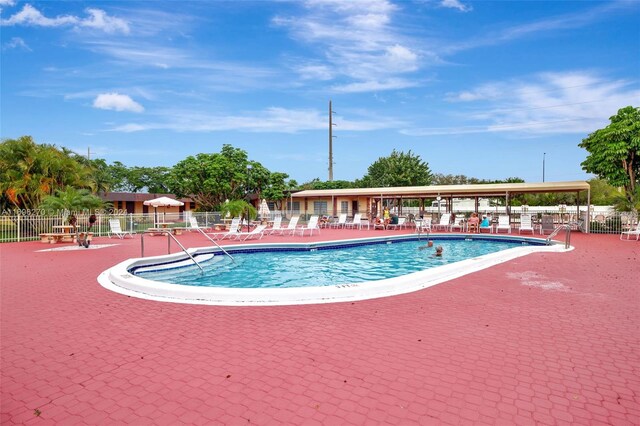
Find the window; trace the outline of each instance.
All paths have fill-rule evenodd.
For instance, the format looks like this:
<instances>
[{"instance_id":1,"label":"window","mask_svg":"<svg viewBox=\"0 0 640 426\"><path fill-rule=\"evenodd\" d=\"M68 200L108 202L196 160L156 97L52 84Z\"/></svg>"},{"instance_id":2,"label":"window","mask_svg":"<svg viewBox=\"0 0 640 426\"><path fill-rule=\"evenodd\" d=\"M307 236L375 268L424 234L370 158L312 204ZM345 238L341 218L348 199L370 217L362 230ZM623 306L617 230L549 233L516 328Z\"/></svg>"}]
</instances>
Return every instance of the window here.
<instances>
[{"instance_id":1,"label":"window","mask_svg":"<svg viewBox=\"0 0 640 426\"><path fill-rule=\"evenodd\" d=\"M287 210L292 211L299 212L300 210L300 202L298 201L294 201L296 202L287 202Z\"/></svg>"},{"instance_id":2,"label":"window","mask_svg":"<svg viewBox=\"0 0 640 426\"><path fill-rule=\"evenodd\" d=\"M347 201L341 201L340 209L340 213L348 213L348 208L349 202Z\"/></svg>"},{"instance_id":3,"label":"window","mask_svg":"<svg viewBox=\"0 0 640 426\"><path fill-rule=\"evenodd\" d=\"M325 201L314 201L314 214L322 215L326 215L328 210L327 209L327 202Z\"/></svg>"}]
</instances>

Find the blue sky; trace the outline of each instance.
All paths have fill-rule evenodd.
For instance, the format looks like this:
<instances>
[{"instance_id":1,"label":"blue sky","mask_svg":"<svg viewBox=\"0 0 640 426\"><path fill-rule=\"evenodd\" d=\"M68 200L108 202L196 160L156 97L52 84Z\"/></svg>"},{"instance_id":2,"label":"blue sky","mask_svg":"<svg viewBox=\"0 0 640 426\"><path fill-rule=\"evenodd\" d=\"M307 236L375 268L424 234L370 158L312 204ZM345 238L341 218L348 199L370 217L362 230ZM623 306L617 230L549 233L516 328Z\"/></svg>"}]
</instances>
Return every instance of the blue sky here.
<instances>
[{"instance_id":1,"label":"blue sky","mask_svg":"<svg viewBox=\"0 0 640 426\"><path fill-rule=\"evenodd\" d=\"M640 1L467 1L463 0L349 1L33 1L1 0L1 138L31 135L38 142L65 146L77 152L132 166L171 166L190 155L217 151L226 143L242 149L270 170L285 172L300 183L328 176L328 101L334 101L334 179L352 180L363 176L370 164L394 150L417 153L434 172L489 179L520 177L531 183L541 181L544 152L546 181L590 179L579 167L587 153L576 145L591 132L606 125L619 108L629 105L640 106Z\"/></svg>"}]
</instances>

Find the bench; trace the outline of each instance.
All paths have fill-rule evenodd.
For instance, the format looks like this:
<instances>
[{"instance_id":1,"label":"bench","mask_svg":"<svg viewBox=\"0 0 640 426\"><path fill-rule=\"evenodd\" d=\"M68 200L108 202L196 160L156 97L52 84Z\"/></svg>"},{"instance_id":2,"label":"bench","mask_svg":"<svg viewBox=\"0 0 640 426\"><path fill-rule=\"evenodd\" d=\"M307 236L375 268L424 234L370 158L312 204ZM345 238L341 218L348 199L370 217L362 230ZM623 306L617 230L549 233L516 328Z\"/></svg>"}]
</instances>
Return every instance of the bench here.
<instances>
[{"instance_id":1,"label":"bench","mask_svg":"<svg viewBox=\"0 0 640 426\"><path fill-rule=\"evenodd\" d=\"M42 243L54 244L60 242L66 242L73 243L77 242L76 234L70 233L42 233L39 234ZM93 236L92 231L87 234L87 241L91 241ZM83 240L85 234L86 233L78 233Z\"/></svg>"}]
</instances>

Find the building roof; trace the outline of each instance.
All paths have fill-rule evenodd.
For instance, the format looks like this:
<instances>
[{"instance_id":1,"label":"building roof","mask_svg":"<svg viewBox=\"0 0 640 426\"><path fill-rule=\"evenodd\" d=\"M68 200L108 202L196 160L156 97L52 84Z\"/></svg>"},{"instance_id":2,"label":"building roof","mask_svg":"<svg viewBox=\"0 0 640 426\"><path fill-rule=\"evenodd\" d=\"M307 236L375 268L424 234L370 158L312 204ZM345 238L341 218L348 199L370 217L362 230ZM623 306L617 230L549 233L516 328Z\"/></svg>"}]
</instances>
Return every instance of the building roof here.
<instances>
[{"instance_id":1,"label":"building roof","mask_svg":"<svg viewBox=\"0 0 640 426\"><path fill-rule=\"evenodd\" d=\"M141 202L165 196L170 198L177 199L174 194L144 193L118 192L108 192L101 197L108 201ZM187 203L193 201L189 198L181 198L177 200Z\"/></svg>"},{"instance_id":2,"label":"building roof","mask_svg":"<svg viewBox=\"0 0 640 426\"><path fill-rule=\"evenodd\" d=\"M590 185L585 181L568 181L563 182L519 183L484 184L458 185L411 186L403 187L363 188L332 189L328 190L306 190L291 194L292 198L326 197L345 196L402 197L406 198L413 197L423 197L427 198L440 196L444 198L449 197L490 196L505 196L506 194L564 192L589 191Z\"/></svg>"}]
</instances>

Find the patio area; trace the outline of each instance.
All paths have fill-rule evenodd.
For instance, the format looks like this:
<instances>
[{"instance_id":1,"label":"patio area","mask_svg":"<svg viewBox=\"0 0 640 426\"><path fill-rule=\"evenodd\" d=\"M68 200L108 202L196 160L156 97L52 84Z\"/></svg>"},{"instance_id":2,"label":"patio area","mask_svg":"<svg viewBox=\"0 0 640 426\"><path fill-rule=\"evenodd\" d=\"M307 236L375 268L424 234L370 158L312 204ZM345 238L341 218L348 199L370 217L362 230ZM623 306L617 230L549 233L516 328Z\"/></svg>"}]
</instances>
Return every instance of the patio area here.
<instances>
[{"instance_id":1,"label":"patio area","mask_svg":"<svg viewBox=\"0 0 640 426\"><path fill-rule=\"evenodd\" d=\"M100 273L120 261L140 255L140 235L133 239L94 238L91 249L76 249L71 244L9 243L0 245L1 424L180 424L251 425L492 424L601 424L627 425L640 424L640 243L619 241L618 235L589 235L573 232L571 242L577 249L566 253L541 253L525 256L415 293L357 302L298 306L228 307L162 303L128 297L105 290L95 280ZM246 243L330 240L410 232L322 229L322 235L288 237L272 236ZM145 237L145 256L165 254L168 246L165 236ZM185 247L208 246L208 241L194 231L177 237ZM40 251L65 247L69 250Z\"/></svg>"}]
</instances>

